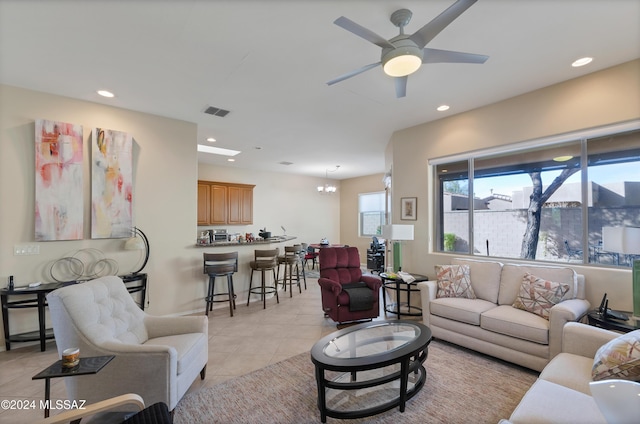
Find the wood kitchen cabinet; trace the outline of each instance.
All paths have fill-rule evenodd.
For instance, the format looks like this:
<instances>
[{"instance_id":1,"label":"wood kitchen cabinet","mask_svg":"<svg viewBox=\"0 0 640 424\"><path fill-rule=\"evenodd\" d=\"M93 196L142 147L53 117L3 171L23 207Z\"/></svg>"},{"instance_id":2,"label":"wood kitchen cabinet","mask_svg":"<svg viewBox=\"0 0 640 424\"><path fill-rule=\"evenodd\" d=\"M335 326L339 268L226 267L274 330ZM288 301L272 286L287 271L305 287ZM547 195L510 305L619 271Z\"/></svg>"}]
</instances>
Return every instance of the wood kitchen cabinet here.
<instances>
[{"instance_id":1,"label":"wood kitchen cabinet","mask_svg":"<svg viewBox=\"0 0 640 424\"><path fill-rule=\"evenodd\" d=\"M210 184L198 182L197 197L197 225L208 225L210 220L210 208L211 204L210 189Z\"/></svg>"},{"instance_id":2,"label":"wood kitchen cabinet","mask_svg":"<svg viewBox=\"0 0 640 424\"><path fill-rule=\"evenodd\" d=\"M198 215L198 225L245 225L253 223L253 191L254 185L227 183L204 181L198 181L198 203L197 207Z\"/></svg>"},{"instance_id":3,"label":"wood kitchen cabinet","mask_svg":"<svg viewBox=\"0 0 640 424\"><path fill-rule=\"evenodd\" d=\"M228 186L228 200L229 204L228 209L229 213L227 221L228 224L252 224L252 207L253 187L233 186Z\"/></svg>"},{"instance_id":4,"label":"wood kitchen cabinet","mask_svg":"<svg viewBox=\"0 0 640 424\"><path fill-rule=\"evenodd\" d=\"M215 225L218 224L226 224L228 215L227 212L227 208L229 204L227 196L228 194L228 189L226 186L217 184L211 184L210 190L211 201L210 220L209 224Z\"/></svg>"}]
</instances>

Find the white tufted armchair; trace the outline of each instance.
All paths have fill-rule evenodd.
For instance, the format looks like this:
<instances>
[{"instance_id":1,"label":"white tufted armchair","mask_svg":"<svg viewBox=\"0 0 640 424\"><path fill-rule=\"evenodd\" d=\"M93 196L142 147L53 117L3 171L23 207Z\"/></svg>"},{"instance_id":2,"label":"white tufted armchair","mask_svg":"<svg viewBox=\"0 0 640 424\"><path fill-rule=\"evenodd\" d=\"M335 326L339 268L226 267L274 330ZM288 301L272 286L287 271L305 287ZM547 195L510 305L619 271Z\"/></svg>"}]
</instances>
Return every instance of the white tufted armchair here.
<instances>
[{"instance_id":1,"label":"white tufted armchair","mask_svg":"<svg viewBox=\"0 0 640 424\"><path fill-rule=\"evenodd\" d=\"M147 405L162 401L172 410L199 374L204 380L208 355L208 322L205 316L173 317L157 317L146 314L137 306L120 278L113 276L106 276L84 283L68 286L51 292L47 297L59 356L66 348L79 347L81 357L115 355L114 359L98 374L78 376L65 379L69 399L86 400L88 404L131 392L140 394Z\"/></svg>"}]
</instances>

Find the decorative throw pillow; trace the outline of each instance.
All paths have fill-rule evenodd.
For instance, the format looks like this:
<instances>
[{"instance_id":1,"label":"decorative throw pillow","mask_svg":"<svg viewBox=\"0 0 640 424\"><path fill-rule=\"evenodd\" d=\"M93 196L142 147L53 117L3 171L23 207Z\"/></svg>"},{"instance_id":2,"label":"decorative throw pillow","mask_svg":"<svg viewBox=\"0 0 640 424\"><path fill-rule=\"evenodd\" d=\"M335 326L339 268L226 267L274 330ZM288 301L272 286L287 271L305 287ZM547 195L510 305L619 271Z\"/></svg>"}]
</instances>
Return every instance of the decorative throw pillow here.
<instances>
[{"instance_id":1,"label":"decorative throw pillow","mask_svg":"<svg viewBox=\"0 0 640 424\"><path fill-rule=\"evenodd\" d=\"M609 379L622 379L636 381L640 382L640 330L636 330L617 337L599 348L595 355L594 362L592 369L592 377L594 381Z\"/></svg>"},{"instance_id":2,"label":"decorative throw pillow","mask_svg":"<svg viewBox=\"0 0 640 424\"><path fill-rule=\"evenodd\" d=\"M559 283L545 280L526 272L523 278L517 298L512 306L538 315L548 320L550 309L556 304L564 300L570 289L569 285L565 283Z\"/></svg>"},{"instance_id":3,"label":"decorative throw pillow","mask_svg":"<svg viewBox=\"0 0 640 424\"><path fill-rule=\"evenodd\" d=\"M476 296L471 284L470 274L468 265L436 265L435 269L437 280L437 288L436 298L443 298L448 297L476 299Z\"/></svg>"}]
</instances>

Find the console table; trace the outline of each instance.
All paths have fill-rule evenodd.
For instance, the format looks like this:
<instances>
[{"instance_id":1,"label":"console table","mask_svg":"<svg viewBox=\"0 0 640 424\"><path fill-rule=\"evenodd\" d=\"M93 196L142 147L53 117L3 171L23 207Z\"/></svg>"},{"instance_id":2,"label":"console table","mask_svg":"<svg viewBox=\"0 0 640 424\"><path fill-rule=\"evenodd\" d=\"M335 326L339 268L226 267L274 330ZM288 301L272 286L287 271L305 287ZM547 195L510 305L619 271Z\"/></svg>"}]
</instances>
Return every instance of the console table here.
<instances>
[{"instance_id":1,"label":"console table","mask_svg":"<svg viewBox=\"0 0 640 424\"><path fill-rule=\"evenodd\" d=\"M45 329L45 319L46 295L56 289L70 285L83 283L81 281L69 281L71 282L44 283L34 288L24 287L15 287L13 291L6 288L0 290L0 300L2 308L3 327L4 331L6 351L11 351L11 342L21 342L40 341L40 347L41 351L46 351L46 340L54 338L53 329ZM38 330L34 331L17 334L10 334L9 315L9 309L23 309L25 308L37 308L38 316ZM147 281L147 273L120 275L130 293L135 293L140 292L141 302L138 304L143 311L146 297Z\"/></svg>"}]
</instances>

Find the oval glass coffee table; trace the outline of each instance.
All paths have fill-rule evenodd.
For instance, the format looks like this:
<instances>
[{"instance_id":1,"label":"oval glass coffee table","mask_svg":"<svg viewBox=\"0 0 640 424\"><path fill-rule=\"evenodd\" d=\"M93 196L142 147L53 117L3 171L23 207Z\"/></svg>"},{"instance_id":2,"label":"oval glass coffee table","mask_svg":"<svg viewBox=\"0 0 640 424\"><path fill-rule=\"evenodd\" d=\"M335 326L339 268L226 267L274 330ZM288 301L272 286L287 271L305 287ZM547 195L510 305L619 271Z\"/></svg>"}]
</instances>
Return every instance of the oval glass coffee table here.
<instances>
[{"instance_id":1,"label":"oval glass coffee table","mask_svg":"<svg viewBox=\"0 0 640 424\"><path fill-rule=\"evenodd\" d=\"M398 406L400 411L404 413L406 401L412 397L423 387L426 377L426 371L423 364L427 357L428 346L432 338L431 329L418 322L399 320L395 321L374 321L356 325L331 333L317 342L311 350L311 359L314 364L318 391L318 405L321 415L321 421L325 424L327 416L335 418L346 419L366 417L383 412Z\"/></svg>"}]
</instances>

